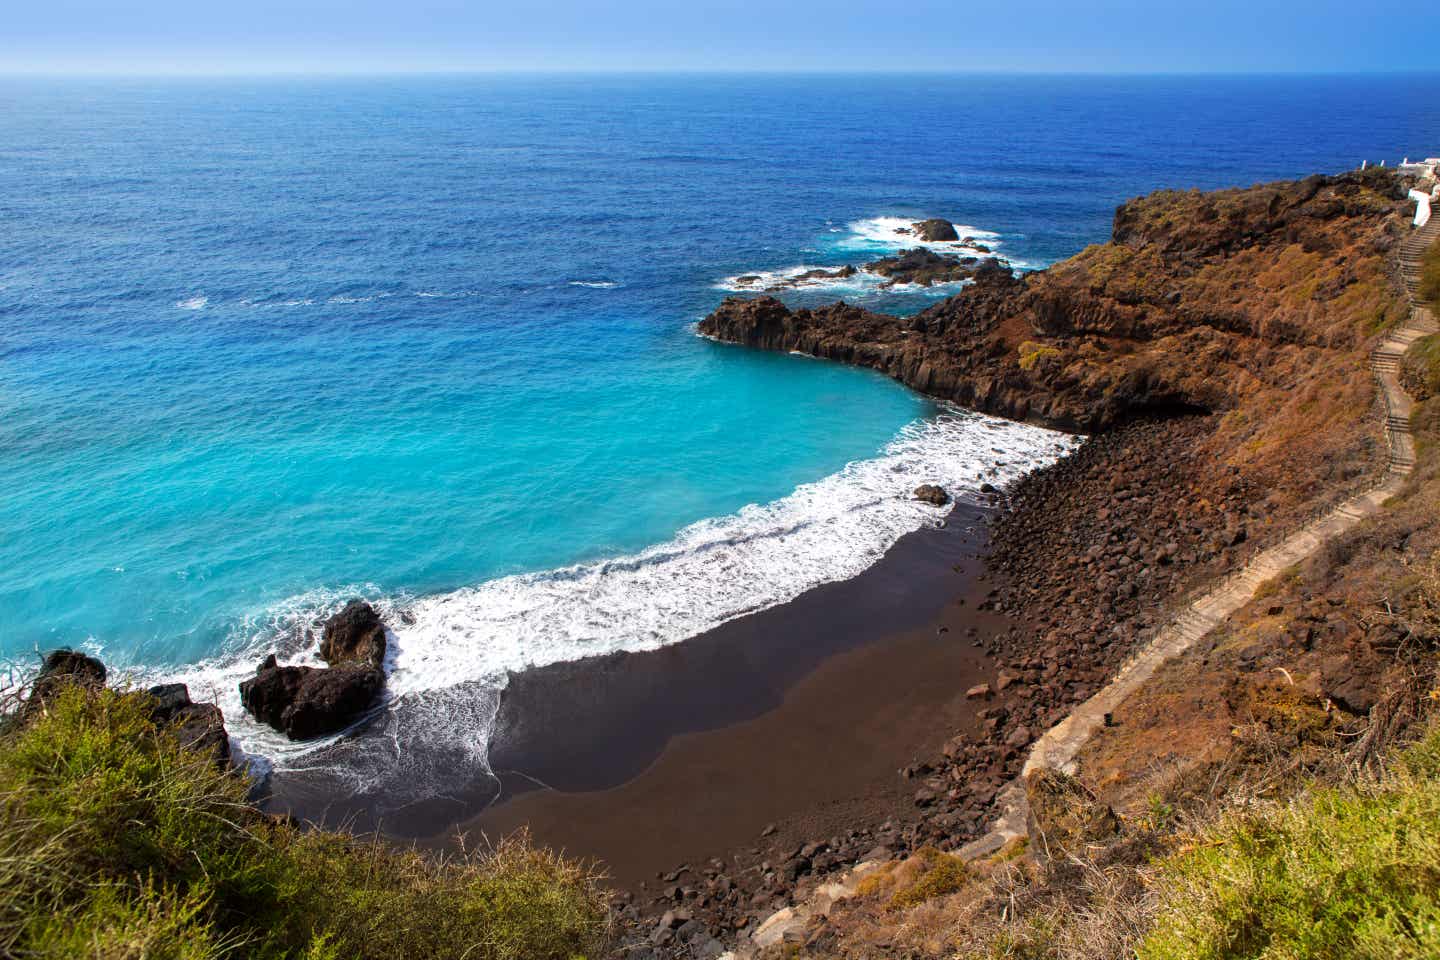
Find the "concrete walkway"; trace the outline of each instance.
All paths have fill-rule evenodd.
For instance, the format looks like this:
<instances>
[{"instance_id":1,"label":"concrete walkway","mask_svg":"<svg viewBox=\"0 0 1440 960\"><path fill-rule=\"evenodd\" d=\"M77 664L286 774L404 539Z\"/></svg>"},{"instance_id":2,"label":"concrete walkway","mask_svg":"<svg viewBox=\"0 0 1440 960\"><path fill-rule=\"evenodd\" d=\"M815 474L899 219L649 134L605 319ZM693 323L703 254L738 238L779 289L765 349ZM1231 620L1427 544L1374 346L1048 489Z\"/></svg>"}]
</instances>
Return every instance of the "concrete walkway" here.
<instances>
[{"instance_id":1,"label":"concrete walkway","mask_svg":"<svg viewBox=\"0 0 1440 960\"><path fill-rule=\"evenodd\" d=\"M1028 835L1028 811L1023 784L1026 775L1042 768L1074 773L1076 756L1104 721L1104 717L1137 691L1165 661L1180 655L1252 599L1259 586L1313 554L1322 545L1380 511L1385 501L1398 492L1416 462L1410 423L1412 402L1398 383L1399 359L1416 339L1439 330L1430 311L1412 301L1418 286L1419 264L1423 251L1440 237L1440 217L1408 236L1400 252L1400 266L1413 304L1407 324L1391 332L1372 352L1370 362L1385 401L1383 425L1388 447L1387 471L1378 486L1349 500L1253 558L1244 567L1220 581L1166 625L1149 644L1131 656L1110 683L1035 741L1020 777L999 794L1000 813L990 831L959 851L967 859L989 854L1013 839Z\"/></svg>"}]
</instances>

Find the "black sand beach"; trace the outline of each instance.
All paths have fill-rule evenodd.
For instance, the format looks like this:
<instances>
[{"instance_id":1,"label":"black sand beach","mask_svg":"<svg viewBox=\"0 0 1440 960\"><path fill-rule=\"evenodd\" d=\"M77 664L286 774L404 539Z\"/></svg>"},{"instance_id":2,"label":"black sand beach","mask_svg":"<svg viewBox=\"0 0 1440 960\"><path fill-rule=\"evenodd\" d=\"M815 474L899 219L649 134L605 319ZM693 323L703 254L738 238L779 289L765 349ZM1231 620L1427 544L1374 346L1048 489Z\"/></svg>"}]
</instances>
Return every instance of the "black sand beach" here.
<instances>
[{"instance_id":1,"label":"black sand beach","mask_svg":"<svg viewBox=\"0 0 1440 960\"><path fill-rule=\"evenodd\" d=\"M842 832L858 822L913 818L912 785L898 774L907 761L936 751L944 738L972 725L977 706L964 692L989 672L973 636L998 627L1001 618L977 611L986 508L962 503L943 524L904 536L879 563L852 580L823 585L782 606L748 616L675 646L547 667L515 677L506 692L490 757L505 786L501 800L460 824L458 829L495 838L526 827L537 842L602 862L618 884L632 887L656 873L752 844L769 825L800 838Z\"/></svg>"}]
</instances>

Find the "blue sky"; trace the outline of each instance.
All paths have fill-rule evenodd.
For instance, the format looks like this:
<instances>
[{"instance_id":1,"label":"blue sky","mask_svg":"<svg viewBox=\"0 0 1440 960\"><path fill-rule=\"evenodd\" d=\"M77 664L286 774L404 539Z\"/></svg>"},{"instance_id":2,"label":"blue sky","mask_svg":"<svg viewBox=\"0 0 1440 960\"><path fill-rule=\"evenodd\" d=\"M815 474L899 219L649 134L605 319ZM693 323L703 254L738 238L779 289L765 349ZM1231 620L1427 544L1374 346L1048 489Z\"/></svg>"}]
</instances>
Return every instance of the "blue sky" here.
<instances>
[{"instance_id":1,"label":"blue sky","mask_svg":"<svg viewBox=\"0 0 1440 960\"><path fill-rule=\"evenodd\" d=\"M1440 56L1404 6L1324 0L1209 0L1169 3L979 0L963 3L928 0L800 0L614 0L608 4L568 0L220 0L7 0L0 35L0 72L199 73L526 70L1189 72L1347 72L1440 69Z\"/></svg>"}]
</instances>

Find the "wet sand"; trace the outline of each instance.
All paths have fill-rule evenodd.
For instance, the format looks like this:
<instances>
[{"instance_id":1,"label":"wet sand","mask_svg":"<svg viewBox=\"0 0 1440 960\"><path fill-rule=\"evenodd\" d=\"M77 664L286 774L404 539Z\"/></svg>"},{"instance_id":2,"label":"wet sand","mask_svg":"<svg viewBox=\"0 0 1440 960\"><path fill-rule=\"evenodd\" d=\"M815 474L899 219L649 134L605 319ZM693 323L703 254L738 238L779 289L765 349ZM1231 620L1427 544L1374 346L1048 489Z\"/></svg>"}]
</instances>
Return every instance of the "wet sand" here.
<instances>
[{"instance_id":1,"label":"wet sand","mask_svg":"<svg viewBox=\"0 0 1440 960\"><path fill-rule=\"evenodd\" d=\"M900 767L934 752L955 732L972 727L981 704L965 699L964 690L989 676L987 661L966 628L985 636L1001 626L1000 618L974 609L982 596L983 507L962 503L944 523L903 537L880 562L853 580L823 585L782 606L745 617L671 647L545 667L516 676L505 692L490 757L502 785L500 799L475 815L407 823L407 834L433 834L428 844L444 844L458 830L496 838L526 827L536 842L603 863L616 884L632 888L668 869L753 846L771 823L782 838L813 839L846 832L857 823L914 820L913 785L899 774Z\"/></svg>"}]
</instances>

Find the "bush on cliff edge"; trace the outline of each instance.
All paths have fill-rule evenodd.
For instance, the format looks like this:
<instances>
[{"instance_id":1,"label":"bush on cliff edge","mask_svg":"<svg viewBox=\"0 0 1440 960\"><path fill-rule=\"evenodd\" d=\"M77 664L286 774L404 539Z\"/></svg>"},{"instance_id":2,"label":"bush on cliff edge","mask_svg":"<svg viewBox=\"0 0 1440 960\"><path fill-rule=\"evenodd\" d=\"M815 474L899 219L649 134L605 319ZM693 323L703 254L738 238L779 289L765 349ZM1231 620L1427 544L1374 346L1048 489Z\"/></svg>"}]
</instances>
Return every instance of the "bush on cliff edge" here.
<instances>
[{"instance_id":1,"label":"bush on cliff edge","mask_svg":"<svg viewBox=\"0 0 1440 960\"><path fill-rule=\"evenodd\" d=\"M1337 788L1321 788L1286 805L1231 814L1194 841L1191 850L1162 865L1161 912L1137 955L1145 960L1221 960L1268 957L1394 960L1440 956L1440 736L1440 726L1433 727L1424 739L1403 753L1385 778Z\"/></svg>"},{"instance_id":2,"label":"bush on cliff edge","mask_svg":"<svg viewBox=\"0 0 1440 960\"><path fill-rule=\"evenodd\" d=\"M149 696L105 690L94 694L72 686L23 724L11 723L0 735L0 957L186 960L217 960L224 957L302 957L311 960L428 957L571 959L599 950L607 929L607 910L593 877L578 867L515 839L482 857L442 860L326 831L304 831L264 816L245 802L248 782L198 753L184 749L151 722Z\"/></svg>"}]
</instances>

